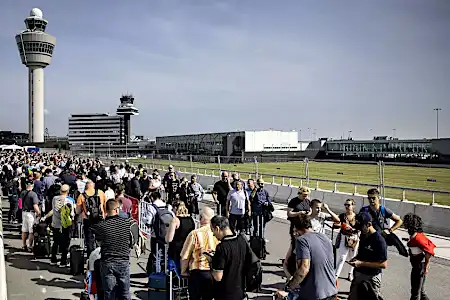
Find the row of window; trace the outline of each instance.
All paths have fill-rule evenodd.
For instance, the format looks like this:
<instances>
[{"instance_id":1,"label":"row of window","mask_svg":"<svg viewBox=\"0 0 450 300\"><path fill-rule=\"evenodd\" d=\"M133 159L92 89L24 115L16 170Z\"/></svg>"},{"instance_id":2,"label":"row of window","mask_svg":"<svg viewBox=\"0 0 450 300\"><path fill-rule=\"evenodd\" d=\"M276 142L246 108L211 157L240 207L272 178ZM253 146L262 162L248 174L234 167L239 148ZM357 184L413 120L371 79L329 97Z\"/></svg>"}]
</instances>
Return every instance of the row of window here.
<instances>
[{"instance_id":1,"label":"row of window","mask_svg":"<svg viewBox=\"0 0 450 300\"><path fill-rule=\"evenodd\" d=\"M19 42L18 45L19 53L22 54L25 49L25 53L31 52L35 52L44 53L51 55L53 54L54 47L55 46L46 42Z\"/></svg>"}]
</instances>

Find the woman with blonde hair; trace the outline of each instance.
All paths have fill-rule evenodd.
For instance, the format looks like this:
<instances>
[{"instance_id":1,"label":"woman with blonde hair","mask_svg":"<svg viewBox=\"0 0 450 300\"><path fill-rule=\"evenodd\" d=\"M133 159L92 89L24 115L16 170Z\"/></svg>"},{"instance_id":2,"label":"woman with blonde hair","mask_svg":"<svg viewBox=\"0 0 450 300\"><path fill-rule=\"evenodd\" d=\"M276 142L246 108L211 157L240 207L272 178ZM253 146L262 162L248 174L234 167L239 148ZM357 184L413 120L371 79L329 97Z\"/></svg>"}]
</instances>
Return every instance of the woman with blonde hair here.
<instances>
[{"instance_id":1,"label":"woman with blonde hair","mask_svg":"<svg viewBox=\"0 0 450 300\"><path fill-rule=\"evenodd\" d=\"M179 270L181 257L180 256L184 243L190 232L195 229L195 221L190 215L185 203L181 201L177 201L174 205L175 216L172 220L167 232L165 239L167 243L169 243L168 255L169 259L173 261Z\"/></svg>"},{"instance_id":2,"label":"woman with blonde hair","mask_svg":"<svg viewBox=\"0 0 450 300\"><path fill-rule=\"evenodd\" d=\"M359 242L359 237L355 229L356 220L355 207L355 203L353 199L347 199L344 204L345 208L345 212L341 214L336 218L336 216L332 216L334 222L339 223L341 229L336 238L336 277L338 278L343 268L344 264L347 259L352 259L356 256ZM347 279L351 282L353 279L353 267L350 267Z\"/></svg>"}]
</instances>

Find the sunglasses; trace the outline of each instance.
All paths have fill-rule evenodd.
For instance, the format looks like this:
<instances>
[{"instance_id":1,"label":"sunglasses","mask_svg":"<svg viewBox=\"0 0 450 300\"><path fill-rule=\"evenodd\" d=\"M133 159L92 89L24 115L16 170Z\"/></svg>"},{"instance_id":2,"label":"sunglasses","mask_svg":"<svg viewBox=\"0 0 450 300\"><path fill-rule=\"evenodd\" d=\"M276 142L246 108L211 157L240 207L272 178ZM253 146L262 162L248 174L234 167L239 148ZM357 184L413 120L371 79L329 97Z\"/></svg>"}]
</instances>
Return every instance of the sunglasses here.
<instances>
[{"instance_id":1,"label":"sunglasses","mask_svg":"<svg viewBox=\"0 0 450 300\"><path fill-rule=\"evenodd\" d=\"M376 197L372 196L368 196L368 200L376 200Z\"/></svg>"},{"instance_id":2,"label":"sunglasses","mask_svg":"<svg viewBox=\"0 0 450 300\"><path fill-rule=\"evenodd\" d=\"M345 207L350 207L352 205L350 204L344 204Z\"/></svg>"}]
</instances>

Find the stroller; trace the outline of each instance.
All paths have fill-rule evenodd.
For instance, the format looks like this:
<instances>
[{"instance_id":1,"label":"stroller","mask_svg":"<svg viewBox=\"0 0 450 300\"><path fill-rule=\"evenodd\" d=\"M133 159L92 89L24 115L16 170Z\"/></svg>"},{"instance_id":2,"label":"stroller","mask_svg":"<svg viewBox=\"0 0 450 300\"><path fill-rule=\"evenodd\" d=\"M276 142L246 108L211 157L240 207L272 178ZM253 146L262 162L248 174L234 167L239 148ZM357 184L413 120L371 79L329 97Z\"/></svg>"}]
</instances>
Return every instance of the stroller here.
<instances>
[{"instance_id":1,"label":"stroller","mask_svg":"<svg viewBox=\"0 0 450 300\"><path fill-rule=\"evenodd\" d=\"M33 252L34 258L46 258L50 256L51 252L51 248L50 229L47 223L45 222L38 222L40 223L33 225L34 243Z\"/></svg>"}]
</instances>

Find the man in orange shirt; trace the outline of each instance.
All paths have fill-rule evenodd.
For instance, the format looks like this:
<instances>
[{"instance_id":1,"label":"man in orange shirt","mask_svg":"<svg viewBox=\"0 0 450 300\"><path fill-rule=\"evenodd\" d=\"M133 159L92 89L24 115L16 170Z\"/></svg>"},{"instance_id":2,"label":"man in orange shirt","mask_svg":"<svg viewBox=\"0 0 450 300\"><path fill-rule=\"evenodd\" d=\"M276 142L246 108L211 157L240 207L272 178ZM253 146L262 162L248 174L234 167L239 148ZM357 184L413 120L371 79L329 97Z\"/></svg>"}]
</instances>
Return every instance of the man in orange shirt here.
<instances>
[{"instance_id":1,"label":"man in orange shirt","mask_svg":"<svg viewBox=\"0 0 450 300\"><path fill-rule=\"evenodd\" d=\"M95 189L95 185L92 180L87 180L84 193L80 194L77 199L77 206L76 210L77 214L81 214L81 218L83 219L83 228L85 241L87 249L87 255L88 257L95 248L95 238L91 227L99 222L104 219L105 215L106 207L106 197L103 191Z\"/></svg>"},{"instance_id":2,"label":"man in orange shirt","mask_svg":"<svg viewBox=\"0 0 450 300\"><path fill-rule=\"evenodd\" d=\"M219 241L214 236L210 226L211 219L214 217L214 212L209 206L202 209L200 216L200 223L201 227L190 232L184 244L181 254L181 271L183 276L189 276L189 292L191 299L209 300L213 299L213 285L214 281L212 277L208 255L204 253L209 253L213 254Z\"/></svg>"}]
</instances>

